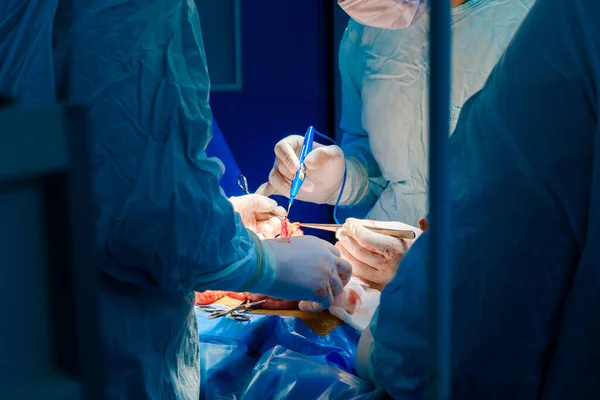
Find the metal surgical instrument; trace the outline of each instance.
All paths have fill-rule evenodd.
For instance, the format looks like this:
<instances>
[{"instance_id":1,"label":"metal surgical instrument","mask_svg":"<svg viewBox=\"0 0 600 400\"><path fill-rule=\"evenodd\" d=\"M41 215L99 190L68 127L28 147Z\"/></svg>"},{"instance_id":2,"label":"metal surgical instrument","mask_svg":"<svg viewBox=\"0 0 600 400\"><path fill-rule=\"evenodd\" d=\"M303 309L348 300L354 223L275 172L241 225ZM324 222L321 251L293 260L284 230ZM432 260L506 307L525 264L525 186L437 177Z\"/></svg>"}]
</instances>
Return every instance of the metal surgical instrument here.
<instances>
[{"instance_id":1,"label":"metal surgical instrument","mask_svg":"<svg viewBox=\"0 0 600 400\"><path fill-rule=\"evenodd\" d=\"M265 303L266 300L263 300L251 303L246 303L246 300L232 308L224 309L224 310L211 305L199 306L199 309L209 313L208 318L210 319L219 318L225 316L231 319L238 321L248 321L252 318L246 314L249 310L253 309L260 305Z\"/></svg>"}]
</instances>

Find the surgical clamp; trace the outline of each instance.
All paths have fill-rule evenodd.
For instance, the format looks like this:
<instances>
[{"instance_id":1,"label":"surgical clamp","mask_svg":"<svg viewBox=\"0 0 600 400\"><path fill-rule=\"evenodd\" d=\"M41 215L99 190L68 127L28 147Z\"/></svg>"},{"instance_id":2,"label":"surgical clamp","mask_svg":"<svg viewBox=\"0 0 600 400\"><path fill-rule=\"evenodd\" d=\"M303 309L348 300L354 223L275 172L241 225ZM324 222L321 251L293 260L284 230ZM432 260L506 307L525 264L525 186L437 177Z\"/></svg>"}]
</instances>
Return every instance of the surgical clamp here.
<instances>
[{"instance_id":1,"label":"surgical clamp","mask_svg":"<svg viewBox=\"0 0 600 400\"><path fill-rule=\"evenodd\" d=\"M209 313L208 318L210 319L219 318L225 316L231 319L238 321L249 321L251 318L246 312L257 307L258 306L265 303L266 300L263 300L252 303L246 303L246 300L236 306L232 308L224 310L218 308L210 305L200 306L199 305L199 309Z\"/></svg>"},{"instance_id":2,"label":"surgical clamp","mask_svg":"<svg viewBox=\"0 0 600 400\"><path fill-rule=\"evenodd\" d=\"M411 230L400 230L394 229L373 227L367 226L362 226L365 228L373 232L384 235L394 237L400 239L414 239L416 236L415 232ZM299 226L306 228L327 231L332 232L336 232L344 225L340 224L322 224L300 223Z\"/></svg>"},{"instance_id":3,"label":"surgical clamp","mask_svg":"<svg viewBox=\"0 0 600 400\"><path fill-rule=\"evenodd\" d=\"M245 195L249 195L250 194L248 184L247 178L243 175L239 175L238 180L238 187L243 191ZM273 213L273 216L282 219L285 217L283 217Z\"/></svg>"},{"instance_id":4,"label":"surgical clamp","mask_svg":"<svg viewBox=\"0 0 600 400\"><path fill-rule=\"evenodd\" d=\"M244 175L240 175L238 178L238 186L246 195L250 194L248 184L248 182L245 176Z\"/></svg>"}]
</instances>

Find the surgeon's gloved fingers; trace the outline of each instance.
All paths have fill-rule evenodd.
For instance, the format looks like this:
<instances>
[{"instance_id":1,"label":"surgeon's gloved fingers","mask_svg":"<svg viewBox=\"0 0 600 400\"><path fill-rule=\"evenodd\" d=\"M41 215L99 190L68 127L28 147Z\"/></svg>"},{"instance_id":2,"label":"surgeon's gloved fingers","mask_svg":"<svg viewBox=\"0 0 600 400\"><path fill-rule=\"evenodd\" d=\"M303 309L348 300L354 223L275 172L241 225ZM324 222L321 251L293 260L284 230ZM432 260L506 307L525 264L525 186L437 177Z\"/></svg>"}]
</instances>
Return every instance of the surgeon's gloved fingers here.
<instances>
[{"instance_id":1,"label":"surgeon's gloved fingers","mask_svg":"<svg viewBox=\"0 0 600 400\"><path fill-rule=\"evenodd\" d=\"M361 307L362 303L360 296L354 289L343 288L345 289L342 292L335 296L333 302L332 307L338 307L343 309L350 314L352 314ZM301 301L299 304L299 310L307 312L320 312L325 311L321 304L315 302L307 301Z\"/></svg>"},{"instance_id":2,"label":"surgeon's gloved fingers","mask_svg":"<svg viewBox=\"0 0 600 400\"><path fill-rule=\"evenodd\" d=\"M257 234L259 233L259 231L257 227L256 220L250 217L242 215L242 221L245 228Z\"/></svg>"},{"instance_id":3,"label":"surgeon's gloved fingers","mask_svg":"<svg viewBox=\"0 0 600 400\"><path fill-rule=\"evenodd\" d=\"M337 146L333 145L327 146L321 146L315 149L308 154L305 160L305 164L307 169L307 175L310 170L316 170L323 167L330 162L339 159L343 160L344 156L342 149Z\"/></svg>"},{"instance_id":4,"label":"surgeon's gloved fingers","mask_svg":"<svg viewBox=\"0 0 600 400\"><path fill-rule=\"evenodd\" d=\"M343 245L346 251L350 254L356 259L367 265L377 268L387 263L387 259L384 255L362 246L355 240L343 232L338 235L339 244L340 243Z\"/></svg>"},{"instance_id":5,"label":"surgeon's gloved fingers","mask_svg":"<svg viewBox=\"0 0 600 400\"><path fill-rule=\"evenodd\" d=\"M299 304L299 308L301 311L308 312L319 312L324 311L324 309L322 305L318 303L311 301L301 301Z\"/></svg>"},{"instance_id":6,"label":"surgeon's gloved fingers","mask_svg":"<svg viewBox=\"0 0 600 400\"><path fill-rule=\"evenodd\" d=\"M343 284L341 279L340 279L339 275L335 274L333 274L330 280L330 288L331 292L334 297L334 298L342 293L343 290L345 285Z\"/></svg>"},{"instance_id":7,"label":"surgeon's gloved fingers","mask_svg":"<svg viewBox=\"0 0 600 400\"><path fill-rule=\"evenodd\" d=\"M278 217L273 217L266 220L257 220L257 228L262 229L262 228L272 230L273 232L277 232L280 233L281 231L282 223L282 219Z\"/></svg>"},{"instance_id":8,"label":"surgeon's gloved fingers","mask_svg":"<svg viewBox=\"0 0 600 400\"><path fill-rule=\"evenodd\" d=\"M322 241L323 246L325 246L335 257L334 261L335 271L334 277L342 282L343 282L342 287L348 282L351 277L352 273L352 265L347 261L341 258L341 253L339 249L334 245L326 241ZM338 293L336 292L334 295Z\"/></svg>"},{"instance_id":9,"label":"surgeon's gloved fingers","mask_svg":"<svg viewBox=\"0 0 600 400\"><path fill-rule=\"evenodd\" d=\"M267 237L261 233L257 233L257 237L261 240L263 240L267 239Z\"/></svg>"},{"instance_id":10,"label":"surgeon's gloved fingers","mask_svg":"<svg viewBox=\"0 0 600 400\"><path fill-rule=\"evenodd\" d=\"M310 193L314 193L316 189L316 188L315 184L307 177L306 176L305 180L300 189L301 192Z\"/></svg>"},{"instance_id":11,"label":"surgeon's gloved fingers","mask_svg":"<svg viewBox=\"0 0 600 400\"><path fill-rule=\"evenodd\" d=\"M268 212L261 212L256 214L255 217L257 221L266 221L273 220L273 223L276 223L276 221L280 221L277 223L280 225L282 219L286 217L287 213L283 207L279 206L278 207Z\"/></svg>"},{"instance_id":12,"label":"surgeon's gloved fingers","mask_svg":"<svg viewBox=\"0 0 600 400\"><path fill-rule=\"evenodd\" d=\"M263 196L267 196L267 197L277 193L277 191L275 187L270 184L270 182L265 182L267 183L264 183L257 189L255 193Z\"/></svg>"},{"instance_id":13,"label":"surgeon's gloved fingers","mask_svg":"<svg viewBox=\"0 0 600 400\"><path fill-rule=\"evenodd\" d=\"M340 251L340 258L336 258L336 266L337 274L340 280L341 280L342 286L345 286L350 280L352 276L353 272L353 267L351 263L343 258L341 258L342 255ZM340 249L335 249L338 250Z\"/></svg>"},{"instance_id":14,"label":"surgeon's gloved fingers","mask_svg":"<svg viewBox=\"0 0 600 400\"><path fill-rule=\"evenodd\" d=\"M340 251L336 247L336 246L328 242L324 241L322 241L322 245L331 251L332 254L336 257L340 257L341 255Z\"/></svg>"},{"instance_id":15,"label":"surgeon's gloved fingers","mask_svg":"<svg viewBox=\"0 0 600 400\"><path fill-rule=\"evenodd\" d=\"M340 249L343 258L347 260L352 266L352 276L356 277L364 281L372 287L377 288L378 284L373 285L372 283L378 280L377 272L372 266L368 265L357 259L353 255L348 252L342 243L339 242L335 245Z\"/></svg>"},{"instance_id":16,"label":"surgeon's gloved fingers","mask_svg":"<svg viewBox=\"0 0 600 400\"><path fill-rule=\"evenodd\" d=\"M291 187L291 183L295 176L295 171L293 174L288 172L285 167L280 164L271 173L270 180L272 176L279 182L284 183L286 187ZM315 184L309 179L308 173L300 189L303 192L309 193L313 193L315 189ZM286 189L288 193L290 189Z\"/></svg>"},{"instance_id":17,"label":"surgeon's gloved fingers","mask_svg":"<svg viewBox=\"0 0 600 400\"><path fill-rule=\"evenodd\" d=\"M281 226L281 222L284 217L276 216L274 216L274 213L259 213L261 214L256 214L255 216L257 223L267 223L274 226Z\"/></svg>"},{"instance_id":18,"label":"surgeon's gloved fingers","mask_svg":"<svg viewBox=\"0 0 600 400\"><path fill-rule=\"evenodd\" d=\"M291 185L291 181L282 176L280 172L276 169L273 169L269 175L269 184L274 190L273 194L283 195L284 196L289 197L290 189Z\"/></svg>"},{"instance_id":19,"label":"surgeon's gloved fingers","mask_svg":"<svg viewBox=\"0 0 600 400\"><path fill-rule=\"evenodd\" d=\"M380 254L386 259L390 259L396 257L396 252L401 251L406 252L407 247L407 243L400 239L376 233L357 223L351 222L346 222L342 227L340 239L344 235L356 241L359 246L374 253Z\"/></svg>"},{"instance_id":20,"label":"surgeon's gloved fingers","mask_svg":"<svg viewBox=\"0 0 600 400\"><path fill-rule=\"evenodd\" d=\"M276 201L268 197L258 194L250 194L240 197L236 198L239 205L237 206L245 211L249 211L259 213L273 213L277 212L282 213L282 216L285 216L285 211L283 208L279 207Z\"/></svg>"},{"instance_id":21,"label":"surgeon's gloved fingers","mask_svg":"<svg viewBox=\"0 0 600 400\"><path fill-rule=\"evenodd\" d=\"M341 242L336 242L336 246L340 251L342 255L342 258L349 262L352 266L352 276L356 276L361 273L364 275L364 272L373 270L373 267L366 264L359 260L351 254Z\"/></svg>"},{"instance_id":22,"label":"surgeon's gloved fingers","mask_svg":"<svg viewBox=\"0 0 600 400\"><path fill-rule=\"evenodd\" d=\"M288 168L282 163L277 163L275 169L279 180L285 181L287 185L291 187L291 183L295 176L297 171L290 172ZM313 193L315 189L315 185L309 178L310 173L308 171L300 190L307 193Z\"/></svg>"},{"instance_id":23,"label":"surgeon's gloved fingers","mask_svg":"<svg viewBox=\"0 0 600 400\"><path fill-rule=\"evenodd\" d=\"M257 215L256 222L257 228L261 229L264 227L268 227L269 229L276 230L281 230L281 224L282 218L278 217L273 217L272 215L269 219L269 216L261 215Z\"/></svg>"},{"instance_id":24,"label":"surgeon's gloved fingers","mask_svg":"<svg viewBox=\"0 0 600 400\"><path fill-rule=\"evenodd\" d=\"M289 166L288 166L279 160L277 160L275 164L273 169L278 171L286 180L291 181L295 175L298 169L294 169L294 170L290 169Z\"/></svg>"},{"instance_id":25,"label":"surgeon's gloved fingers","mask_svg":"<svg viewBox=\"0 0 600 400\"><path fill-rule=\"evenodd\" d=\"M260 221L262 222L257 222L257 232L261 234L266 238L269 239L273 239L278 236L281 232L281 225L279 225L279 227L271 225L268 221Z\"/></svg>"},{"instance_id":26,"label":"surgeon's gloved fingers","mask_svg":"<svg viewBox=\"0 0 600 400\"><path fill-rule=\"evenodd\" d=\"M300 166L299 162L298 155L302 146L304 138L301 136L296 135L292 135L283 139L277 143L274 150L276 156L289 170L294 172L298 170Z\"/></svg>"},{"instance_id":27,"label":"surgeon's gloved fingers","mask_svg":"<svg viewBox=\"0 0 600 400\"><path fill-rule=\"evenodd\" d=\"M318 289L316 294L317 296L315 300L318 303L324 308L322 309L328 309L333 304L334 298L333 293L332 295L331 289L328 283L324 283L323 286Z\"/></svg>"},{"instance_id":28,"label":"surgeon's gloved fingers","mask_svg":"<svg viewBox=\"0 0 600 400\"><path fill-rule=\"evenodd\" d=\"M287 212L286 209L281 206L277 206L272 212L274 214L280 217L285 217L287 216Z\"/></svg>"}]
</instances>

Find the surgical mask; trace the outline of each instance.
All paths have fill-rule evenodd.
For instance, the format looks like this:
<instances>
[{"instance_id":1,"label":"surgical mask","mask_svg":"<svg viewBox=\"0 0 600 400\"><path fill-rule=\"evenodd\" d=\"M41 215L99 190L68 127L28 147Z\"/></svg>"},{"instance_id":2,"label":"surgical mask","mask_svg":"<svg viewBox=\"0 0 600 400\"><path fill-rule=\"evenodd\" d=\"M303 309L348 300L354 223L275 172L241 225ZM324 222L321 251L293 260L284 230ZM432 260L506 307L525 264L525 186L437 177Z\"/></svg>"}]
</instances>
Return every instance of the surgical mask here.
<instances>
[{"instance_id":1,"label":"surgical mask","mask_svg":"<svg viewBox=\"0 0 600 400\"><path fill-rule=\"evenodd\" d=\"M389 29L398 29L405 28L413 24L424 14L428 0L338 0L338 5L353 19L361 24L373 27Z\"/></svg>"}]
</instances>

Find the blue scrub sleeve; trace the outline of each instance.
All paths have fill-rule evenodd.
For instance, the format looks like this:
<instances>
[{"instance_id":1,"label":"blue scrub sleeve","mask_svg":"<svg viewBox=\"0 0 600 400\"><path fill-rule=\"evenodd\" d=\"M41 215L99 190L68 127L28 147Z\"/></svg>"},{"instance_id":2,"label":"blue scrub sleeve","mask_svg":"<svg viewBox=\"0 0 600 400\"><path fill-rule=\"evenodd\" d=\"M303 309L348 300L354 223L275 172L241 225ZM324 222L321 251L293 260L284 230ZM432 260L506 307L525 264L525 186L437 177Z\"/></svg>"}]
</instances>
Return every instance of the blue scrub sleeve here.
<instances>
[{"instance_id":1,"label":"blue scrub sleeve","mask_svg":"<svg viewBox=\"0 0 600 400\"><path fill-rule=\"evenodd\" d=\"M348 175L346 187L352 189L352 196L343 205L368 206L374 205L387 184L383 178L380 169L370 149L368 134L362 127L362 105L360 87L359 83L362 77L362 69L356 45L350 40L346 31L342 40L339 55L339 64L342 86L342 111L340 127L343 131L341 147L347 160L355 161L357 168L353 168L355 173Z\"/></svg>"},{"instance_id":2,"label":"blue scrub sleeve","mask_svg":"<svg viewBox=\"0 0 600 400\"><path fill-rule=\"evenodd\" d=\"M69 48L57 48L56 54L64 58L75 53L77 57L57 60L57 64L69 66L68 80L72 102L89 105L94 172L94 197L100 213L98 226L103 272L117 280L178 295L209 289L243 290L272 275L271 266L263 255L261 242L244 227L219 185L224 166L217 160L207 157L205 150L210 139L212 116L209 105L209 81L199 19L193 2L184 1L111 0L89 3L87 8L77 8L74 42L61 44ZM136 24L125 17L129 13L136 13Z\"/></svg>"},{"instance_id":3,"label":"blue scrub sleeve","mask_svg":"<svg viewBox=\"0 0 600 400\"><path fill-rule=\"evenodd\" d=\"M451 398L495 400L597 398L600 394L597 372L600 367L600 325L598 301L600 284L598 236L600 221L597 205L600 198L600 169L598 161L598 116L600 84L600 32L597 28L600 17L600 4L594 0L567 2L560 0L541 0L535 4L483 89L465 104L454 135L450 138L451 204L451 231L446 241L451 250ZM379 313L370 326L374 337L370 363L376 380L392 397L405 400L423 399L427 382L427 291L426 260L431 248L429 233L424 233L414 244L401 264L397 274L382 293Z\"/></svg>"}]
</instances>

